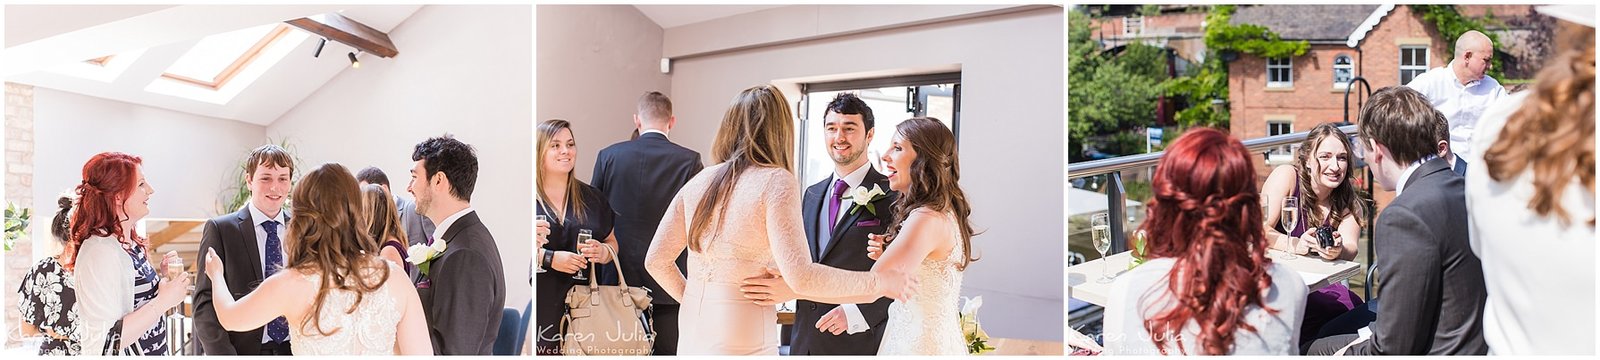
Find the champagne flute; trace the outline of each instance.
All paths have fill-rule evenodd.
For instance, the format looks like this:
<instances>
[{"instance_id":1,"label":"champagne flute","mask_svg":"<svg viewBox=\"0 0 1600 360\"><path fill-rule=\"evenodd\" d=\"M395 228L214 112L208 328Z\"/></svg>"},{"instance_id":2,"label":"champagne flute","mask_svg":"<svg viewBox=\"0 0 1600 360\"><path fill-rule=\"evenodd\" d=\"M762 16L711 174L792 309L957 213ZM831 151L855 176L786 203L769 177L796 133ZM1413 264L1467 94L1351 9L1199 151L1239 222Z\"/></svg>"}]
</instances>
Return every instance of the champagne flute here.
<instances>
[{"instance_id":1,"label":"champagne flute","mask_svg":"<svg viewBox=\"0 0 1600 360\"><path fill-rule=\"evenodd\" d=\"M1280 211L1280 217L1279 221L1286 235L1292 233L1295 229L1298 223L1299 207L1298 198L1294 196L1288 196L1283 201L1283 206ZM1284 254L1280 259L1287 260L1292 260L1297 258L1296 254L1292 251L1294 249L1296 240L1292 235L1288 242L1289 249L1285 249Z\"/></svg>"},{"instance_id":2,"label":"champagne flute","mask_svg":"<svg viewBox=\"0 0 1600 360\"><path fill-rule=\"evenodd\" d=\"M548 222L547 217L541 213L536 216L536 222ZM545 270L543 266L538 266L534 269L536 273L545 273L549 270ZM542 257L536 258L536 261L542 261ZM549 265L547 264L540 264L543 265ZM535 256L537 257L537 252Z\"/></svg>"},{"instance_id":3,"label":"champagne flute","mask_svg":"<svg viewBox=\"0 0 1600 360\"><path fill-rule=\"evenodd\" d=\"M577 240L574 246L576 251L581 254L581 248L587 241L592 239L592 231L588 229L579 229ZM573 276L573 280L586 282L590 279L588 279L584 270L580 270Z\"/></svg>"},{"instance_id":4,"label":"champagne flute","mask_svg":"<svg viewBox=\"0 0 1600 360\"><path fill-rule=\"evenodd\" d=\"M1111 243L1108 214L1100 213L1091 216L1091 234L1095 248L1100 253L1102 261L1102 276L1096 281L1103 284L1113 282L1112 277L1108 276L1105 269L1109 266L1109 261L1107 258L1107 253L1110 248Z\"/></svg>"}]
</instances>

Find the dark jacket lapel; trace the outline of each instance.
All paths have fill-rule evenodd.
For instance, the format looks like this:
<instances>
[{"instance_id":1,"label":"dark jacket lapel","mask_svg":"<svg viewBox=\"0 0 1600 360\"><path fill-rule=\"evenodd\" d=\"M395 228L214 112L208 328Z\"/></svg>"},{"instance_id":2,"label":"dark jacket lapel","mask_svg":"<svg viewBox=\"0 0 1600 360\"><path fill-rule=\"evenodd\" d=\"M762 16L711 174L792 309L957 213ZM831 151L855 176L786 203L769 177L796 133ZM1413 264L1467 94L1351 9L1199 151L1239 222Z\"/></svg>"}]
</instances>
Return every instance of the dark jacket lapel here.
<instances>
[{"instance_id":1,"label":"dark jacket lapel","mask_svg":"<svg viewBox=\"0 0 1600 360\"><path fill-rule=\"evenodd\" d=\"M1440 172L1454 173L1450 168L1448 161L1442 158L1437 158L1425 162L1416 169L1406 181L1404 185L1406 188L1410 188L1422 178L1435 175Z\"/></svg>"},{"instance_id":2,"label":"dark jacket lapel","mask_svg":"<svg viewBox=\"0 0 1600 360\"><path fill-rule=\"evenodd\" d=\"M833 231L829 234L830 238L827 248L823 250L818 260L826 258L827 254L839 243L840 237L851 228L862 218L868 216L875 216L866 209L856 209L851 212L853 201L841 203L842 220L833 226ZM869 167L868 171L859 186L864 186L869 189L876 184L886 192L890 191L886 183L886 177ZM871 203L880 214L886 211L885 207L891 205L884 201L890 197L885 197Z\"/></svg>"},{"instance_id":3,"label":"dark jacket lapel","mask_svg":"<svg viewBox=\"0 0 1600 360\"><path fill-rule=\"evenodd\" d=\"M818 241L821 229L818 225L819 219L818 213L824 200L823 194L826 190L828 183L831 178L831 176L818 183L808 187L803 197L802 214L808 247L812 256L813 262L819 261L821 252L818 248Z\"/></svg>"},{"instance_id":4,"label":"dark jacket lapel","mask_svg":"<svg viewBox=\"0 0 1600 360\"><path fill-rule=\"evenodd\" d=\"M474 210L458 218L442 236L442 240L449 242L465 229L479 223L479 219L475 210Z\"/></svg>"},{"instance_id":5,"label":"dark jacket lapel","mask_svg":"<svg viewBox=\"0 0 1600 360\"><path fill-rule=\"evenodd\" d=\"M253 254L248 259L252 269L252 278L257 279L251 283L257 283L261 280L263 280L264 268L262 261L262 255L257 246L258 240L254 231L254 225L248 203L245 208L243 208L236 213L236 227L240 234L240 239L244 240L243 246L249 254Z\"/></svg>"}]
</instances>

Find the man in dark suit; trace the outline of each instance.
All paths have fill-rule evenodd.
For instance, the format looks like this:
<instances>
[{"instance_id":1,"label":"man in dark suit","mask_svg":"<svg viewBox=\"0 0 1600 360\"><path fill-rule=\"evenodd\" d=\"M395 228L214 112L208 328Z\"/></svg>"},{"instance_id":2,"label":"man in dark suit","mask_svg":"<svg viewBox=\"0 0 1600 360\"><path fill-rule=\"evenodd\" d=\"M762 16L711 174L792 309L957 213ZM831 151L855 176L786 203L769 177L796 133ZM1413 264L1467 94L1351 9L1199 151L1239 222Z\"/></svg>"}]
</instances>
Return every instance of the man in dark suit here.
<instances>
[{"instance_id":1,"label":"man in dark suit","mask_svg":"<svg viewBox=\"0 0 1600 360\"><path fill-rule=\"evenodd\" d=\"M213 300L213 296L233 296L236 300L254 291L266 277L282 269L284 263L283 236L286 232L289 215L283 206L290 193L295 162L285 149L276 145L264 145L253 150L247 159L245 173L246 186L250 191L250 201L236 212L209 219L204 225L200 249L202 258L208 252L216 253L224 262L225 281L234 294L214 294L211 280L204 276L199 279L194 296L194 325L193 338L200 344L206 355L291 355L288 323L282 316L259 328L244 332L226 331L217 320ZM198 272L205 274L205 263L200 261Z\"/></svg>"},{"instance_id":2,"label":"man in dark suit","mask_svg":"<svg viewBox=\"0 0 1600 360\"><path fill-rule=\"evenodd\" d=\"M1422 94L1405 87L1393 86L1378 90L1361 110L1360 143L1374 178L1384 188L1398 194L1379 216L1374 229L1375 272L1380 304L1375 314L1358 309L1330 322L1330 326L1350 318L1373 318L1368 331L1324 337L1312 344L1307 354L1377 355L1386 354L1415 355L1483 355L1488 351L1481 329L1486 292L1480 261L1470 249L1463 179L1451 170L1449 159L1441 158L1435 128L1445 118L1431 107Z\"/></svg>"},{"instance_id":3,"label":"man in dark suit","mask_svg":"<svg viewBox=\"0 0 1600 360\"><path fill-rule=\"evenodd\" d=\"M399 196L392 191L387 176L381 169L374 167L368 167L355 174L361 186L368 184L379 184L385 192L392 195L395 201L398 214L408 245L423 244L435 230L434 223L416 210L416 203L409 199Z\"/></svg>"},{"instance_id":4,"label":"man in dark suit","mask_svg":"<svg viewBox=\"0 0 1600 360\"><path fill-rule=\"evenodd\" d=\"M678 341L678 305L644 269L644 258L664 214L678 190L703 168L699 153L668 141L667 134L675 123L670 100L663 94L653 91L645 94L638 101L634 122L640 133L637 139L614 144L599 151L591 184L604 193L615 214L614 232L619 244L618 254L626 280L642 279L643 285L652 291L651 323L656 334L653 355L675 355ZM687 269L686 255L680 255L676 262L680 269Z\"/></svg>"},{"instance_id":5,"label":"man in dark suit","mask_svg":"<svg viewBox=\"0 0 1600 360\"><path fill-rule=\"evenodd\" d=\"M478 170L478 161L470 146L447 135L428 139L416 145L412 158L415 162L408 190L416 198L417 210L436 222L436 229L429 242L446 241L446 250L428 263L429 271L417 286L427 320L429 333L436 355L491 355L505 304L506 287L501 256L494 238L471 206L470 202Z\"/></svg>"},{"instance_id":6,"label":"man in dark suit","mask_svg":"<svg viewBox=\"0 0 1600 360\"><path fill-rule=\"evenodd\" d=\"M865 154L874 134L875 120L870 107L853 93L840 93L827 106L824 119L824 139L835 168L831 176L807 188L803 200L803 220L813 262L850 271L869 271L875 262L867 256L867 234L884 234L893 216L892 206L894 196L888 192L889 185L886 177L872 169ZM796 302L795 325L790 351L790 355L875 355L883 335L890 298L881 298L874 302L863 304L832 304L801 300ZM748 280L755 284L743 288L761 298L756 303L762 305L786 302L795 296L785 283L768 278L756 277ZM880 189L884 193L868 200L870 205L858 205L851 195L858 189Z\"/></svg>"}]
</instances>

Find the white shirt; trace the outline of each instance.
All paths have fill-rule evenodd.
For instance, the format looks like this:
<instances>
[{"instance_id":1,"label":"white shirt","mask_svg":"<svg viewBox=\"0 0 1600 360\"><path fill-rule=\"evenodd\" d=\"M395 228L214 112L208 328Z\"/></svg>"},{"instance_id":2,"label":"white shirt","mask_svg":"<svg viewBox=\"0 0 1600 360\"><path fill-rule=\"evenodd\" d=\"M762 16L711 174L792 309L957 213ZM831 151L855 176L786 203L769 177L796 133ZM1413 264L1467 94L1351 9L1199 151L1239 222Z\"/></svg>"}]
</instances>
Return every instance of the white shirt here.
<instances>
[{"instance_id":1,"label":"white shirt","mask_svg":"<svg viewBox=\"0 0 1600 360\"><path fill-rule=\"evenodd\" d=\"M280 258L287 260L286 254L282 254L284 250L283 241L286 237L287 223L286 217L287 209L281 209L276 217L269 217L261 210L253 205L253 203L248 203L246 206L251 215L251 219L255 233L256 245L258 249L259 260L262 265L262 279L264 280L267 276L268 265L266 259L266 248L267 234L263 224L267 221L277 221L276 232L280 241L279 244ZM262 343L266 343L271 341L271 337L263 330Z\"/></svg>"},{"instance_id":2,"label":"white shirt","mask_svg":"<svg viewBox=\"0 0 1600 360\"><path fill-rule=\"evenodd\" d=\"M1150 260L1116 278L1112 285L1105 311L1103 338L1106 355L1160 355L1151 336L1145 329L1144 320L1176 304L1168 288L1169 274L1177 261L1172 258L1159 258ZM1262 300L1267 307L1278 310L1278 314L1272 314L1259 307L1251 306L1244 310L1245 323L1252 325L1257 331L1236 330L1231 354L1211 354L1216 355L1299 355L1299 334L1309 291L1301 276L1291 269L1273 262L1268 269L1272 285ZM1196 355L1201 351L1196 342L1198 327L1191 321L1183 329L1181 346L1188 355ZM1169 355L1180 354L1174 341L1166 343Z\"/></svg>"},{"instance_id":3,"label":"white shirt","mask_svg":"<svg viewBox=\"0 0 1600 360\"><path fill-rule=\"evenodd\" d=\"M640 131L640 136L641 136L648 133L656 133L660 134L664 137L666 137L669 135L664 131L656 129L648 129Z\"/></svg>"},{"instance_id":4,"label":"white shirt","mask_svg":"<svg viewBox=\"0 0 1600 360\"><path fill-rule=\"evenodd\" d=\"M1448 119L1451 151L1464 159L1472 159L1475 152L1471 140L1473 134L1484 111L1506 95L1504 88L1494 79L1486 75L1481 79L1463 85L1448 63L1445 67L1435 68L1417 76L1406 86L1413 88L1427 97L1431 105ZM1456 64L1454 60L1449 64Z\"/></svg>"},{"instance_id":5,"label":"white shirt","mask_svg":"<svg viewBox=\"0 0 1600 360\"><path fill-rule=\"evenodd\" d=\"M1594 355L1593 343L1597 336L1595 324L1582 320L1596 318L1595 230L1587 226L1587 220L1595 216L1595 196L1575 178L1566 184L1558 202L1572 221L1564 227L1556 218L1539 216L1528 208L1534 189L1531 173L1525 171L1508 181L1495 181L1489 177L1487 166L1474 164L1466 171L1465 196L1469 212L1469 230L1472 249L1481 261L1487 294L1483 318L1484 337L1492 355ZM1478 149L1488 149L1498 138L1507 118L1518 109L1529 92L1508 96L1507 101L1486 111L1473 142ZM1479 156L1467 161L1481 161Z\"/></svg>"},{"instance_id":6,"label":"white shirt","mask_svg":"<svg viewBox=\"0 0 1600 360\"><path fill-rule=\"evenodd\" d=\"M474 210L469 206L447 217L442 221L437 226L432 237L436 241L444 241L443 236L455 221Z\"/></svg>"},{"instance_id":7,"label":"white shirt","mask_svg":"<svg viewBox=\"0 0 1600 360\"><path fill-rule=\"evenodd\" d=\"M861 185L871 164L864 163L849 174L841 175L836 172L829 179L827 191L823 194L825 203L820 207L818 219L827 219L829 210L827 205L834 193L837 181L843 179L850 190ZM870 330L870 326L864 318L857 304L841 304L840 307L844 309L848 326L846 333L853 334ZM838 218L833 221L833 226L824 227L818 234L824 237L831 237L833 228L848 214L848 204L841 202ZM850 194L847 189L846 194Z\"/></svg>"}]
</instances>

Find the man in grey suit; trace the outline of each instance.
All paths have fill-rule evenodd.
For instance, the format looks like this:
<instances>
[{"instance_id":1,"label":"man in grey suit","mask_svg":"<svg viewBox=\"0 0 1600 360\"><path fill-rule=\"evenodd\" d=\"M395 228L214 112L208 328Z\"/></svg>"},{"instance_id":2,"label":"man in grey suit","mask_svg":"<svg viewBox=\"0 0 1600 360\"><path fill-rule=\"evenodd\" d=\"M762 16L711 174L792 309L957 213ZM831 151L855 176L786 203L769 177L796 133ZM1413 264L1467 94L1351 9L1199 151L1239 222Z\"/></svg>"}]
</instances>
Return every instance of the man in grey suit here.
<instances>
[{"instance_id":1,"label":"man in grey suit","mask_svg":"<svg viewBox=\"0 0 1600 360\"><path fill-rule=\"evenodd\" d=\"M416 199L416 209L434 221L437 227L430 241L445 241L447 246L443 254L429 262L429 271L418 285L418 291L423 305L434 350L437 355L491 355L501 318L501 310L505 304L506 288L501 257L493 237L471 206L470 201L478 170L478 162L472 147L446 135L428 139L416 145L412 157L415 161L408 190Z\"/></svg>"},{"instance_id":2,"label":"man in grey suit","mask_svg":"<svg viewBox=\"0 0 1600 360\"><path fill-rule=\"evenodd\" d=\"M1320 338L1309 347L1307 354L1372 355L1482 355L1489 351L1482 334L1486 290L1480 261L1470 249L1463 179L1451 170L1449 160L1440 157L1435 128L1446 119L1430 106L1424 95L1407 87L1393 86L1378 90L1361 110L1359 127L1360 145L1374 178L1384 188L1398 193L1377 218L1373 238L1378 295L1376 314L1360 308L1330 322ZM1328 334L1336 324L1349 323L1352 318L1372 319L1369 332L1357 330L1355 334Z\"/></svg>"}]
</instances>

